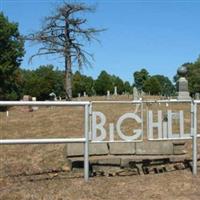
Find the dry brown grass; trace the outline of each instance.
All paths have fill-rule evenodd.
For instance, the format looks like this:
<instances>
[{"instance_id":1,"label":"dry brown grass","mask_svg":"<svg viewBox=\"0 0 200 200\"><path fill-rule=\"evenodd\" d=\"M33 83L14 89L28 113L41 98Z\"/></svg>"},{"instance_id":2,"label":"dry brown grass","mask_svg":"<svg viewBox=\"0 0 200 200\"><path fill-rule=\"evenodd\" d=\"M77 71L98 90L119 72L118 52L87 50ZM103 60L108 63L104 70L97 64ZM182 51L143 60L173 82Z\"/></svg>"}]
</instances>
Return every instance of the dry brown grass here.
<instances>
[{"instance_id":1,"label":"dry brown grass","mask_svg":"<svg viewBox=\"0 0 200 200\"><path fill-rule=\"evenodd\" d=\"M12 146L0 146L0 199L95 199L197 199L200 194L200 176L192 177L191 171L179 171L168 174L129 177L101 178L92 178L88 184L85 184L81 174L76 174L64 172L64 168L67 164L65 145L16 145ZM67 137L79 137L83 136L83 117L84 113L82 107L45 107L33 112L27 112L23 107L15 107L10 110L9 117L6 117L6 113L0 112L0 138L44 138ZM109 123L116 123L116 121L123 113L135 111L135 106L131 105L105 105L95 104L92 109L105 113L107 118L106 129ZM182 109L186 111L185 118L187 132L190 132L190 109L189 105L183 104L166 106L166 104L157 105L149 104L144 106L144 110L151 109L155 111L160 109L165 110L170 108L177 111ZM122 129L132 135L132 129L134 125L127 120L123 125ZM116 99L116 97L110 100L132 100L132 96L121 96ZM106 100L105 97L89 98L89 100ZM192 143L188 142L187 148L191 155L191 144ZM178 122L174 124L174 131L178 131ZM198 120L198 132L200 132L200 120ZM200 105L197 112L200 119ZM144 113L144 120L146 124L146 116ZM146 133L146 125L143 133ZM80 100L88 100L83 98Z\"/></svg>"}]
</instances>

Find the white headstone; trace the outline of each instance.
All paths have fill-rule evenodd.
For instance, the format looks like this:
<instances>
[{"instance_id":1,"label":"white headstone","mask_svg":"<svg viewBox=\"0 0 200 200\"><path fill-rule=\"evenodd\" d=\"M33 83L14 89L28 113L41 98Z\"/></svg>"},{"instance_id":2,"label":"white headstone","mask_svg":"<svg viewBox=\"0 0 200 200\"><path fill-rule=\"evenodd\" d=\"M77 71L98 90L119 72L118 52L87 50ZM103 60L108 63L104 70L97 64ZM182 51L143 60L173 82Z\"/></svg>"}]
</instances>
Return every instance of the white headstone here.
<instances>
[{"instance_id":1,"label":"white headstone","mask_svg":"<svg viewBox=\"0 0 200 200\"><path fill-rule=\"evenodd\" d=\"M135 100L139 100L139 96L138 91L136 87L134 87L133 90L133 99Z\"/></svg>"},{"instance_id":2,"label":"white headstone","mask_svg":"<svg viewBox=\"0 0 200 200\"><path fill-rule=\"evenodd\" d=\"M108 89L107 94L107 99L110 99L110 91Z\"/></svg>"},{"instance_id":3,"label":"white headstone","mask_svg":"<svg viewBox=\"0 0 200 200\"><path fill-rule=\"evenodd\" d=\"M198 100L200 100L200 93L196 93L195 95L195 99Z\"/></svg>"},{"instance_id":4,"label":"white headstone","mask_svg":"<svg viewBox=\"0 0 200 200\"><path fill-rule=\"evenodd\" d=\"M114 90L114 95L117 96L117 87L115 85Z\"/></svg>"},{"instance_id":5,"label":"white headstone","mask_svg":"<svg viewBox=\"0 0 200 200\"><path fill-rule=\"evenodd\" d=\"M141 95L143 98L146 94L142 89L141 94Z\"/></svg>"},{"instance_id":6,"label":"white headstone","mask_svg":"<svg viewBox=\"0 0 200 200\"><path fill-rule=\"evenodd\" d=\"M38 108L37 106L32 106L32 110L34 111L39 109ZM36 101L38 99L36 97L32 97L32 101Z\"/></svg>"},{"instance_id":7,"label":"white headstone","mask_svg":"<svg viewBox=\"0 0 200 200\"><path fill-rule=\"evenodd\" d=\"M87 95L85 91L83 94L84 97L87 97Z\"/></svg>"}]
</instances>

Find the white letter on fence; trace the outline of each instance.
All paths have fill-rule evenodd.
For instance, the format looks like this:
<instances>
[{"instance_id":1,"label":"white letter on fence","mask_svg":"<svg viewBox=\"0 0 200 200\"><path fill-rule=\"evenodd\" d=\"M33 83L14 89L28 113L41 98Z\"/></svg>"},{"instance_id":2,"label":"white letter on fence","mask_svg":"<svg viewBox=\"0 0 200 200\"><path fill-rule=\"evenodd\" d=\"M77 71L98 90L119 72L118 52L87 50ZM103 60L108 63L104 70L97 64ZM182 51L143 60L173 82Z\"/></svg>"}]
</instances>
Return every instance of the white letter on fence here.
<instances>
[{"instance_id":1,"label":"white letter on fence","mask_svg":"<svg viewBox=\"0 0 200 200\"><path fill-rule=\"evenodd\" d=\"M162 112L160 109L158 112L158 122L153 122L153 113L150 109L150 111L148 111L148 129L147 127L148 137L149 139L153 139L154 138L153 135L153 128L158 128L158 138L156 139L161 139L162 137Z\"/></svg>"},{"instance_id":2,"label":"white letter on fence","mask_svg":"<svg viewBox=\"0 0 200 200\"><path fill-rule=\"evenodd\" d=\"M110 141L114 141L114 125L115 124L111 123L109 125L109 131L110 135L109 139Z\"/></svg>"},{"instance_id":3,"label":"white letter on fence","mask_svg":"<svg viewBox=\"0 0 200 200\"><path fill-rule=\"evenodd\" d=\"M104 127L102 126L104 126L106 122L106 118L104 114L100 112L92 112L92 131L93 129L92 139L95 141L103 141L106 137L106 131ZM99 117L100 121L101 122L97 124L97 117ZM100 134L101 135L97 136L97 129L99 130Z\"/></svg>"},{"instance_id":4,"label":"white letter on fence","mask_svg":"<svg viewBox=\"0 0 200 200\"><path fill-rule=\"evenodd\" d=\"M172 111L170 110L168 110L168 134L169 138L185 138L190 137L190 133L184 133L184 112L181 110L177 112L172 113ZM180 133L173 133L172 128L173 120L175 119L179 121L179 129Z\"/></svg>"},{"instance_id":5,"label":"white letter on fence","mask_svg":"<svg viewBox=\"0 0 200 200\"><path fill-rule=\"evenodd\" d=\"M137 139L141 136L142 132L142 130L141 129L137 129L133 130L134 135L130 136L128 136L124 135L124 134L121 130L121 125L125 119L129 119L127 118L134 119L136 122L141 123L142 123L142 121L140 117L133 113L127 113L123 115L122 115L117 122L116 126L117 132L121 139L128 141L136 140Z\"/></svg>"}]
</instances>

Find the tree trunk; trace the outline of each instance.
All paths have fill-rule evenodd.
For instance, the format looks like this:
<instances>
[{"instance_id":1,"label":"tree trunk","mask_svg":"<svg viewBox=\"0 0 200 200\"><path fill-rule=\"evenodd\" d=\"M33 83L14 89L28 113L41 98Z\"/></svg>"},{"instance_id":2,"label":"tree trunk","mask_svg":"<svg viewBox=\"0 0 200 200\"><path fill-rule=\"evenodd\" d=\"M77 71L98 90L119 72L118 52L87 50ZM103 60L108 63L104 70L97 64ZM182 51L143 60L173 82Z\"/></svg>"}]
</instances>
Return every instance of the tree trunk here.
<instances>
[{"instance_id":1,"label":"tree trunk","mask_svg":"<svg viewBox=\"0 0 200 200\"><path fill-rule=\"evenodd\" d=\"M67 18L67 16L65 16L65 84L66 96L66 100L71 100L72 98L72 65L70 51L70 41L69 24Z\"/></svg>"},{"instance_id":2,"label":"tree trunk","mask_svg":"<svg viewBox=\"0 0 200 200\"><path fill-rule=\"evenodd\" d=\"M65 84L66 98L67 100L71 100L72 98L72 75L71 62L71 58L70 56L66 56L65 59Z\"/></svg>"}]
</instances>

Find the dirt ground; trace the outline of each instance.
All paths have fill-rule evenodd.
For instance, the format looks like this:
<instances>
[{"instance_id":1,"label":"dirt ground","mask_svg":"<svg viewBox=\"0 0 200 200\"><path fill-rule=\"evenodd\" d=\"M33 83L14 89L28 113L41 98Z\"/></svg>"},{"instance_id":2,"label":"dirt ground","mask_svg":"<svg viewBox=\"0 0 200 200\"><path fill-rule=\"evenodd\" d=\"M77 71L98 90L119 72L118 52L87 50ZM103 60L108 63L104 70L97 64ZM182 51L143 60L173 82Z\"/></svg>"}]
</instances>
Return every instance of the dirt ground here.
<instances>
[{"instance_id":1,"label":"dirt ground","mask_svg":"<svg viewBox=\"0 0 200 200\"><path fill-rule=\"evenodd\" d=\"M165 199L169 200L178 199L183 200L188 199L192 199L196 200L200 199L200 170L198 170L198 176L193 176L189 168L156 174L106 177L106 176L91 177L88 183L84 183L83 172L69 172L68 163L66 156L66 145L26 145L0 146L0 199L5 200L42 199L46 200L97 199L137 199L141 200L152 199ZM33 112L27 112L27 108L20 108L13 107L9 112L9 117L6 117L6 112L0 112L0 139L23 138L44 138L67 137L78 137L83 136L83 108L79 108L45 107ZM114 122L125 112L135 111L135 107L126 106L102 106L96 105L93 110L99 110L106 114L107 122ZM171 105L171 108L177 110L184 109L186 113L185 117L186 131L190 132L190 111L188 105L180 105L180 107ZM132 128L127 121L122 127L128 134L132 134ZM148 109L165 109L166 105L158 105L154 107L148 104ZM186 145L189 157L191 155L191 142ZM174 123L174 131L178 131L178 124ZM198 122L198 130L200 133L200 119ZM129 96L127 99L117 99L120 100L131 100ZM200 143L198 140L198 149L200 149ZM104 100L101 98L93 100ZM198 109L198 117L200 112ZM144 131L146 135L146 127Z\"/></svg>"},{"instance_id":2,"label":"dirt ground","mask_svg":"<svg viewBox=\"0 0 200 200\"><path fill-rule=\"evenodd\" d=\"M74 199L74 200L85 199L97 200L104 199L112 200L131 199L145 200L149 199L184 200L198 200L200 196L200 175L193 177L190 170L184 170L182 171L177 171L164 174L153 175L114 177L100 177L90 178L89 182L85 183L82 177L73 175L70 177L65 175L57 174L57 176L48 177L36 175L34 177L18 177L8 178L2 182L0 182L1 186L0 193L0 199L10 200L15 199L17 200L26 199L69 200Z\"/></svg>"}]
</instances>

